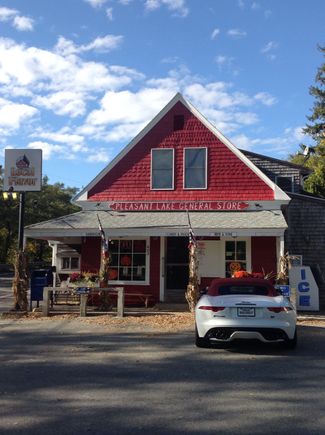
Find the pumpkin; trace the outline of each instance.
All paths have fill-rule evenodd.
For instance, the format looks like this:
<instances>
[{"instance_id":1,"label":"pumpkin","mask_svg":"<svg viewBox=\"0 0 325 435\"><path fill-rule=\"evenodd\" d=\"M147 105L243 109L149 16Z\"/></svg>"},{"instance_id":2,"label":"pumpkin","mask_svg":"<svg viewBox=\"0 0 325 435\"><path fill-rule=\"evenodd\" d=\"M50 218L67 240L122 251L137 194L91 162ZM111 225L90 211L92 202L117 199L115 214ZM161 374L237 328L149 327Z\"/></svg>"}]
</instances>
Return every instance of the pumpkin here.
<instances>
[{"instance_id":1,"label":"pumpkin","mask_svg":"<svg viewBox=\"0 0 325 435\"><path fill-rule=\"evenodd\" d=\"M246 271L241 270L239 271L234 272L233 277L236 278L245 278L250 276L250 274Z\"/></svg>"},{"instance_id":2,"label":"pumpkin","mask_svg":"<svg viewBox=\"0 0 325 435\"><path fill-rule=\"evenodd\" d=\"M124 266L130 266L131 264L131 258L129 256L125 255L121 258L121 265Z\"/></svg>"},{"instance_id":3,"label":"pumpkin","mask_svg":"<svg viewBox=\"0 0 325 435\"><path fill-rule=\"evenodd\" d=\"M118 271L115 269L109 269L109 271L108 275L110 280L116 280L118 276Z\"/></svg>"}]
</instances>

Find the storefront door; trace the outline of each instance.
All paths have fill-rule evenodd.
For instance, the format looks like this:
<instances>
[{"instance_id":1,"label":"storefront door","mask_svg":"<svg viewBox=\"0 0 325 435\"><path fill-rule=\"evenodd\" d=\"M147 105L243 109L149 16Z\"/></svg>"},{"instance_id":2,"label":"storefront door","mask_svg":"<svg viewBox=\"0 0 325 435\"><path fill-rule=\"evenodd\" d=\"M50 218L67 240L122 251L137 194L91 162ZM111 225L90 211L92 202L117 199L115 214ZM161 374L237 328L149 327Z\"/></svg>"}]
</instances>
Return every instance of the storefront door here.
<instances>
[{"instance_id":1,"label":"storefront door","mask_svg":"<svg viewBox=\"0 0 325 435\"><path fill-rule=\"evenodd\" d=\"M168 237L166 241L166 287L165 300L168 302L185 302L185 292L187 287L188 281L188 237Z\"/></svg>"}]
</instances>

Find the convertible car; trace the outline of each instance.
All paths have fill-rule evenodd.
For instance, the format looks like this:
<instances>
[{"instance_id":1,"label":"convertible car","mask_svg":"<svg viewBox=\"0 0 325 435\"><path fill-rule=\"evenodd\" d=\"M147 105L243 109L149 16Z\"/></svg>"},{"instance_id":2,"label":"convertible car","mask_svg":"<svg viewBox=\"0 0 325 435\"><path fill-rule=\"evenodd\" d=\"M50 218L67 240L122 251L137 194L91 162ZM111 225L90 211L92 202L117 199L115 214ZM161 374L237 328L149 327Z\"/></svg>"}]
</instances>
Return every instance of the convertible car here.
<instances>
[{"instance_id":1,"label":"convertible car","mask_svg":"<svg viewBox=\"0 0 325 435\"><path fill-rule=\"evenodd\" d=\"M293 348L297 345L296 312L294 307L288 298L283 296L269 281L264 279L242 278L238 279L232 278L219 278L212 281L206 292L198 301L195 312L196 326L196 347L209 347L213 344L231 342L237 340L258 340L265 343L281 343L288 348Z\"/></svg>"}]
</instances>

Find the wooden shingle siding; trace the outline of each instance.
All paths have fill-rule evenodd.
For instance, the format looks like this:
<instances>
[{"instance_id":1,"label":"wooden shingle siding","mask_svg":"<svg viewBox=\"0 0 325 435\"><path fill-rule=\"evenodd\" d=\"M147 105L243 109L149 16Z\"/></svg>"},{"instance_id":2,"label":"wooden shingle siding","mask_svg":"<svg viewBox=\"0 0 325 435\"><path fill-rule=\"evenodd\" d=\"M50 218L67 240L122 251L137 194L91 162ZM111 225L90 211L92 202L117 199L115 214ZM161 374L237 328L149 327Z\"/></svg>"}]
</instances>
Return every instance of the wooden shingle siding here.
<instances>
[{"instance_id":1,"label":"wooden shingle siding","mask_svg":"<svg viewBox=\"0 0 325 435\"><path fill-rule=\"evenodd\" d=\"M182 200L198 201L221 200L274 200L274 191L255 172L238 157L195 116L179 101L98 183L89 191L88 198L94 201L133 201L146 199L147 201ZM207 189L185 190L183 186L184 180L183 173L184 167L183 160L184 148L189 147L206 147L208 171ZM175 152L174 175L175 179L174 190L151 190L151 148L173 148ZM174 118L176 116L184 115L184 129L174 131Z\"/></svg>"},{"instance_id":2,"label":"wooden shingle siding","mask_svg":"<svg viewBox=\"0 0 325 435\"><path fill-rule=\"evenodd\" d=\"M293 164L292 163L253 153L248 151L242 150L243 154L244 154L264 173L274 182L276 183L278 177L287 177L293 180L293 193L301 193L303 189L302 182L303 175L307 175L311 172L307 169Z\"/></svg>"},{"instance_id":3,"label":"wooden shingle siding","mask_svg":"<svg viewBox=\"0 0 325 435\"><path fill-rule=\"evenodd\" d=\"M320 290L320 302L321 308L325 308L325 200L315 198L304 195L299 195L291 194L291 201L284 212L289 227L285 234L285 248L289 253L303 256L303 264L311 267Z\"/></svg>"}]
</instances>

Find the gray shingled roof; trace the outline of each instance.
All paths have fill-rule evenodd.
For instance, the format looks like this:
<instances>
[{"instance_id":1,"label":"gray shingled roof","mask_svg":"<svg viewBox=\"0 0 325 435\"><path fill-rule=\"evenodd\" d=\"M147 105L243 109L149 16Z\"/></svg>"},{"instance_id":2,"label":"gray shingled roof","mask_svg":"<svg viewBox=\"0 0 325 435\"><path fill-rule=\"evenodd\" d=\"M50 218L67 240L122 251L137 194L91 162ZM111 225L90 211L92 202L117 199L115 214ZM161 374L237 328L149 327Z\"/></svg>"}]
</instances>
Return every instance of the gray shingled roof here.
<instances>
[{"instance_id":1,"label":"gray shingled roof","mask_svg":"<svg viewBox=\"0 0 325 435\"><path fill-rule=\"evenodd\" d=\"M172 235L176 232L186 232L188 228L188 217L186 212L128 212L80 211L80 212L55 219L34 224L25 228L25 234L29 237L45 237L49 239L53 236L92 236L99 235L97 213L107 235L123 236L128 235ZM192 227L198 235L208 235L215 232L246 230L253 235L254 231L265 230L278 234L288 227L280 210L270 211L262 210L260 211L218 212L189 212Z\"/></svg>"}]
</instances>

